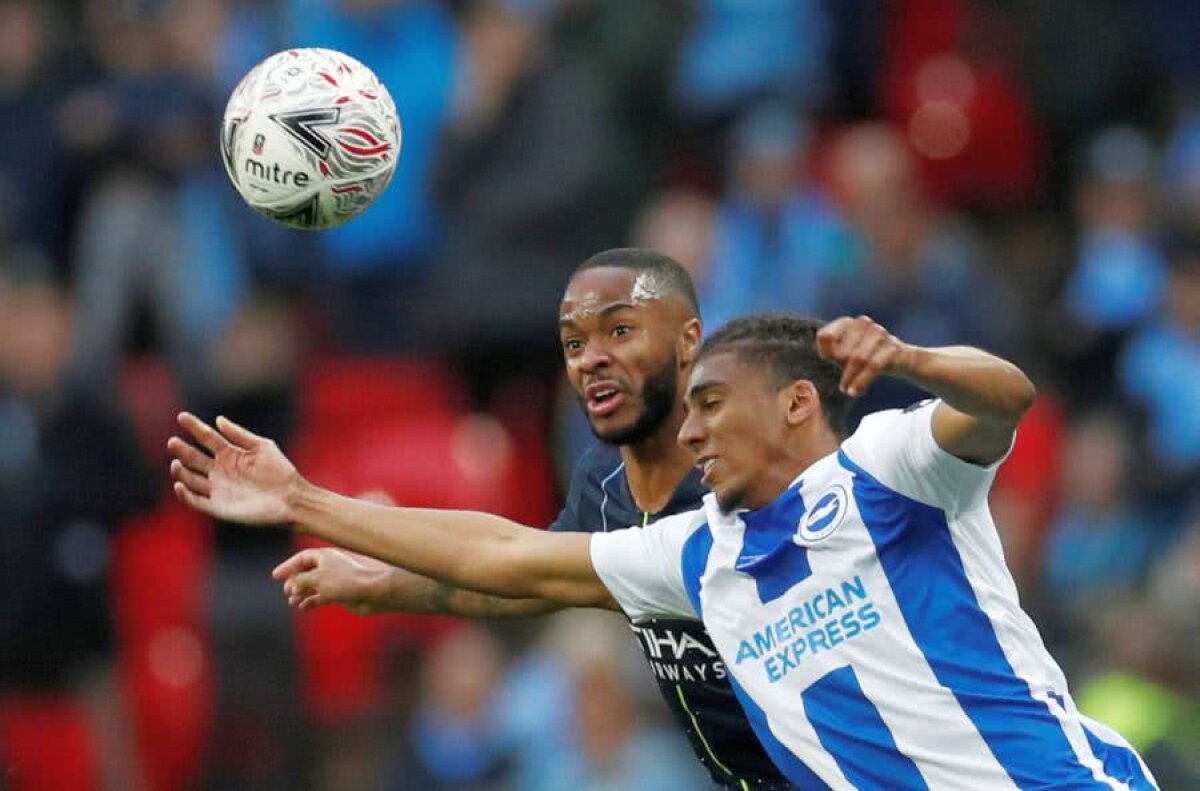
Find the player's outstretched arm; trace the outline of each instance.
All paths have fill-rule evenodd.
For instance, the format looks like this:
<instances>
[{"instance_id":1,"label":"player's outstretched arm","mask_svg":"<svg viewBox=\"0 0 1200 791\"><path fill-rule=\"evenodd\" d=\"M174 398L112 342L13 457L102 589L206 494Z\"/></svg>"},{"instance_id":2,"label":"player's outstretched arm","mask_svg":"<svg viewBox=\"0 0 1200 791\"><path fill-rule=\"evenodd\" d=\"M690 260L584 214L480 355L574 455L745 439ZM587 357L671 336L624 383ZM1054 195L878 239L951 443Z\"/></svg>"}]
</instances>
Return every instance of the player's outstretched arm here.
<instances>
[{"instance_id":1,"label":"player's outstretched arm","mask_svg":"<svg viewBox=\"0 0 1200 791\"><path fill-rule=\"evenodd\" d=\"M942 399L934 413L932 427L935 442L947 452L971 462L988 464L1002 457L1010 446L1017 423L1032 404L1036 393L1033 383L1016 365L979 349L963 346L928 348L904 343L867 316L835 319L820 330L817 338L819 354L838 363L844 369L840 387L851 396L859 396L879 375L888 374L904 378Z\"/></svg>"},{"instance_id":2,"label":"player's outstretched arm","mask_svg":"<svg viewBox=\"0 0 1200 791\"><path fill-rule=\"evenodd\" d=\"M179 415L179 424L203 451L174 436L168 441L175 494L182 502L216 518L253 525L287 525L338 545L462 588L509 598L540 598L566 606L617 608L592 566L589 535L544 532L496 516L475 512L389 507L341 496L308 483L273 442L227 420L219 417L215 429L187 412Z\"/></svg>"},{"instance_id":3,"label":"player's outstretched arm","mask_svg":"<svg viewBox=\"0 0 1200 791\"><path fill-rule=\"evenodd\" d=\"M274 569L272 576L283 584L283 591L291 606L301 609L312 609L323 605L338 604L358 614L371 614L395 611L422 614L444 614L475 618L511 618L545 614L561 608L555 603L540 599L508 599L463 589L406 570L367 556L334 547L324 547L298 551Z\"/></svg>"}]
</instances>

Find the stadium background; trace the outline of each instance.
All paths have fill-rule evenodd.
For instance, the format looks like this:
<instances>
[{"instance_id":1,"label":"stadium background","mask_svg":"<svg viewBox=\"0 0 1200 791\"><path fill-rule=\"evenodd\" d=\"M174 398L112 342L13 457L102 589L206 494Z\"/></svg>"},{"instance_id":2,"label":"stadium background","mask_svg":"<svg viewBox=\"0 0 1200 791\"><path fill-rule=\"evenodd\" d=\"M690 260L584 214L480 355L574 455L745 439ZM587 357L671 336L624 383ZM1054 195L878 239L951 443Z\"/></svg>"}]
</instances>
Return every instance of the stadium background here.
<instances>
[{"instance_id":1,"label":"stadium background","mask_svg":"<svg viewBox=\"0 0 1200 791\"><path fill-rule=\"evenodd\" d=\"M410 504L480 508L542 525L556 514L565 470L589 438L558 370L554 314L568 272L589 253L628 243L662 248L694 271L709 327L747 310L868 313L914 343L976 343L1014 358L1032 372L1042 392L993 491L993 506L1021 592L1086 711L1122 730L1150 761L1165 789L1200 789L1200 46L1200 5L1169 0L827 0L82 0L78 2L0 1L0 789L603 790L700 789L694 763L667 723L637 652L619 618L573 615L526 623L468 625L449 619L290 612L267 571L295 546L288 535L213 527L168 499L164 443L176 408L226 414L278 439L312 478L341 490ZM404 150L391 189L365 216L338 231L311 236L274 227L240 204L220 169L214 132L229 89L250 66L276 49L310 44L342 49L370 65L391 89L404 121ZM873 390L864 409L904 402L912 393L887 384Z\"/></svg>"}]
</instances>

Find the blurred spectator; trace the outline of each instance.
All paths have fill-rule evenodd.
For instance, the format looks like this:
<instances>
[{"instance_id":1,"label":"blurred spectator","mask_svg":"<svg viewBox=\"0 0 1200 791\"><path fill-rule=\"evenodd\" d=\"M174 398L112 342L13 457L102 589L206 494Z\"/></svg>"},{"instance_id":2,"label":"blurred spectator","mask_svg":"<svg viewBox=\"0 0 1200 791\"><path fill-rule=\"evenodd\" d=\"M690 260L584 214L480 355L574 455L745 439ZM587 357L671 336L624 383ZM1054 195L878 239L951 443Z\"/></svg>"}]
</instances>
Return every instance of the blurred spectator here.
<instances>
[{"instance_id":1,"label":"blurred spectator","mask_svg":"<svg viewBox=\"0 0 1200 791\"><path fill-rule=\"evenodd\" d=\"M701 192L684 188L668 190L653 197L643 206L634 223L631 245L656 250L670 257L683 266L691 276L698 290L704 290L710 286L716 206L713 200Z\"/></svg>"},{"instance_id":2,"label":"blurred spectator","mask_svg":"<svg viewBox=\"0 0 1200 791\"><path fill-rule=\"evenodd\" d=\"M471 4L463 24L464 54L460 63L455 108L435 174L436 196L447 220L445 258L437 270L437 287L426 325L460 360L477 404L486 405L501 384L523 376L533 378L541 390L558 376L559 356L555 333L557 306L568 275L581 260L617 239L628 210L611 196L626 193L615 180L621 174L619 133L600 91L586 72L570 62L558 62L544 48L542 8L515 0L479 0ZM534 392L534 412L545 415L550 399Z\"/></svg>"},{"instance_id":3,"label":"blurred spectator","mask_svg":"<svg viewBox=\"0 0 1200 791\"><path fill-rule=\"evenodd\" d=\"M391 183L369 212L343 227L323 233L316 239L324 252L326 288L319 299L333 312L334 334L342 347L355 352L395 353L411 351L418 326L416 306L424 296L429 269L436 257L439 222L429 185L437 159L437 147L450 107L456 49L464 45L443 3L432 0L287 0L288 16L286 42L288 46L319 46L346 52L367 65L388 88L396 104L402 126L402 150Z\"/></svg>"},{"instance_id":4,"label":"blurred spectator","mask_svg":"<svg viewBox=\"0 0 1200 791\"><path fill-rule=\"evenodd\" d=\"M516 735L516 787L526 791L556 791L569 788L581 791L623 791L632 787L649 791L694 791L712 786L681 736L662 725L667 715L658 700L633 638L620 618L598 611L574 611L554 615L542 638L539 649L523 658L510 674L502 700L507 732Z\"/></svg>"},{"instance_id":5,"label":"blurred spectator","mask_svg":"<svg viewBox=\"0 0 1200 791\"><path fill-rule=\"evenodd\" d=\"M1131 481L1132 449L1131 434L1114 413L1094 412L1075 422L1070 428L1064 451L1059 510L1050 528L1045 559L1045 585L1054 603L1073 617L1081 617L1101 606L1106 599L1131 592L1144 580L1151 557L1151 550L1158 536L1150 516L1139 506Z\"/></svg>"},{"instance_id":6,"label":"blurred spectator","mask_svg":"<svg viewBox=\"0 0 1200 791\"><path fill-rule=\"evenodd\" d=\"M1189 688L1194 697L1200 698L1200 500L1191 505L1185 518L1181 538L1163 552L1163 558L1153 573L1150 586L1150 600L1166 621L1168 627L1178 635L1185 678L1190 679Z\"/></svg>"},{"instance_id":7,"label":"blurred spectator","mask_svg":"<svg viewBox=\"0 0 1200 791\"><path fill-rule=\"evenodd\" d=\"M1148 45L1147 7L1118 0L1098 0L1085 4L1048 4L1034 0L1023 0L1010 4L1020 25L1021 56L1019 63L1036 118L1049 134L1052 151L1047 163L1049 193L1060 200L1066 195L1071 169L1068 154L1097 129L1105 125L1131 119L1142 119L1150 114L1159 83L1157 73L1147 66L1152 47Z\"/></svg>"},{"instance_id":8,"label":"blurred spectator","mask_svg":"<svg viewBox=\"0 0 1200 791\"><path fill-rule=\"evenodd\" d=\"M834 311L865 312L910 342L932 345L954 341L1003 349L1012 345L1014 319L995 280L982 268L975 234L955 216L930 203L922 187L911 154L896 131L884 125L870 124L849 128L833 143L829 165L832 190L847 218L862 231L867 245L865 270L835 300Z\"/></svg>"},{"instance_id":9,"label":"blurred spectator","mask_svg":"<svg viewBox=\"0 0 1200 791\"><path fill-rule=\"evenodd\" d=\"M833 284L826 310L829 315L867 314L904 340L922 345L970 344L1012 355L1020 321L999 280L982 266L978 240L972 230L959 218L932 204L920 183L913 156L896 130L882 124L861 124L845 130L832 142L828 166L831 189L845 217L860 230L866 242L865 267L849 281ZM922 394L899 380L887 379L877 382L855 408L859 414L888 406L906 406Z\"/></svg>"},{"instance_id":10,"label":"blurred spectator","mask_svg":"<svg viewBox=\"0 0 1200 791\"><path fill-rule=\"evenodd\" d=\"M1200 500L1190 505L1180 539L1163 553L1163 559L1153 573L1150 589L1152 601L1181 639L1188 678L1192 679L1191 690L1200 697Z\"/></svg>"},{"instance_id":11,"label":"blurred spectator","mask_svg":"<svg viewBox=\"0 0 1200 791\"><path fill-rule=\"evenodd\" d=\"M1178 100L1180 105L1173 126L1168 134L1163 152L1160 170L1163 207L1179 225L1200 222L1200 106L1195 98L1183 97Z\"/></svg>"},{"instance_id":12,"label":"blurred spectator","mask_svg":"<svg viewBox=\"0 0 1200 791\"><path fill-rule=\"evenodd\" d=\"M1163 258L1153 244L1155 153L1148 138L1138 130L1128 127L1113 127L1097 135L1088 146L1076 198L1076 208L1080 223L1080 257L1067 287L1066 300L1075 317L1089 329L1126 329L1150 315L1159 305L1166 274Z\"/></svg>"},{"instance_id":13,"label":"blurred spectator","mask_svg":"<svg viewBox=\"0 0 1200 791\"><path fill-rule=\"evenodd\" d=\"M688 0L660 0L650 3L639 0L555 0L557 7L549 42L563 59L577 62L597 81L616 120L623 128L633 149L628 166L632 171L627 178L639 193L658 185L664 172L677 164L681 150L687 147L670 101L672 67L691 18Z\"/></svg>"},{"instance_id":14,"label":"blurred spectator","mask_svg":"<svg viewBox=\"0 0 1200 791\"><path fill-rule=\"evenodd\" d=\"M104 164L84 204L73 264L81 307L74 365L77 380L100 392L112 389L138 317L147 311L152 318L157 346L167 352L189 404L207 397L209 339L225 325L240 301L245 282L245 263L231 213L235 199L212 153L216 144L212 85L195 73L195 50L211 49L220 24L206 16L119 7L104 1L92 4L92 42L109 76L74 95L64 110L73 121L73 145Z\"/></svg>"},{"instance_id":15,"label":"blurred spectator","mask_svg":"<svg viewBox=\"0 0 1200 791\"><path fill-rule=\"evenodd\" d=\"M1155 242L1154 152L1145 135L1131 128L1117 127L1105 131L1092 140L1086 152L1082 175L1076 191L1075 208L1080 223L1077 259L1065 287L1064 300L1068 329L1055 334L1059 351L1070 359L1078 382L1111 378L1115 358L1121 339L1159 309L1167 276L1166 263Z\"/></svg>"},{"instance_id":16,"label":"blurred spectator","mask_svg":"<svg viewBox=\"0 0 1200 791\"><path fill-rule=\"evenodd\" d=\"M590 617L580 620L575 633L564 646L574 681L574 729L577 741L562 787L591 791L620 791L634 787L648 791L689 791L706 787L709 782L680 738L661 725L646 726L639 715L641 703L634 695L637 685L635 673L645 673L629 647L629 636L621 621L607 614L589 613Z\"/></svg>"},{"instance_id":17,"label":"blurred spectator","mask_svg":"<svg viewBox=\"0 0 1200 791\"><path fill-rule=\"evenodd\" d=\"M10 244L20 242L34 244L57 255L66 251L66 235L59 232L65 221L65 156L55 115L56 105L63 87L51 58L54 41L48 22L49 10L40 3L11 1L0 3L0 115L5 119L0 128L0 241Z\"/></svg>"},{"instance_id":18,"label":"blurred spectator","mask_svg":"<svg viewBox=\"0 0 1200 791\"><path fill-rule=\"evenodd\" d=\"M465 626L448 635L425 656L421 688L422 697L415 714L406 757L387 786L390 791L491 791L505 788L507 734L495 709L497 689L505 663L503 650L496 639L478 627Z\"/></svg>"},{"instance_id":19,"label":"blurred spectator","mask_svg":"<svg viewBox=\"0 0 1200 791\"><path fill-rule=\"evenodd\" d=\"M771 99L794 103L806 109L816 109L830 92L830 26L824 4L818 0L702 0L697 4L696 19L680 54L677 79L677 92L684 117L703 122L731 119L753 103Z\"/></svg>"},{"instance_id":20,"label":"blurred spectator","mask_svg":"<svg viewBox=\"0 0 1200 791\"><path fill-rule=\"evenodd\" d=\"M1159 484L1195 490L1200 469L1200 411L1195 408L1200 402L1200 234L1189 232L1174 239L1169 252L1169 272L1164 310L1144 329L1135 334L1123 351L1119 367L1120 382L1124 394L1146 410L1149 421L1149 448L1159 473L1167 477Z\"/></svg>"},{"instance_id":21,"label":"blurred spectator","mask_svg":"<svg viewBox=\"0 0 1200 791\"><path fill-rule=\"evenodd\" d=\"M111 646L104 594L110 535L125 517L154 503L157 494L128 421L112 404L71 389L63 376L72 332L73 310L66 295L48 279L47 263L33 253L5 253L0 292L0 385L3 389L3 481L5 525L5 639L0 641L6 648L39 646L36 658L20 648L2 653L6 685L64 687L92 660L103 657Z\"/></svg>"},{"instance_id":22,"label":"blurred spectator","mask_svg":"<svg viewBox=\"0 0 1200 791\"><path fill-rule=\"evenodd\" d=\"M754 312L788 310L817 315L826 313L831 282L852 280L862 256L861 241L843 221L830 200L806 178L805 165L809 131L797 114L786 105L768 104L750 109L734 126L731 148L732 170L728 192L718 206L708 271L698 290L707 326L713 330L736 316Z\"/></svg>"},{"instance_id":23,"label":"blurred spectator","mask_svg":"<svg viewBox=\"0 0 1200 791\"><path fill-rule=\"evenodd\" d=\"M72 335L73 308L66 294L49 279L50 263L32 252L6 251L0 261L0 437L0 541L5 549L0 555L0 710L10 697L84 700L98 694L109 714L122 708L112 697L113 634L107 589L113 535L128 517L153 505L159 495L126 416L116 406L71 388L64 374ZM121 741L121 720L105 719L92 731L97 742L108 741L109 752L101 751L101 760L117 761L131 749ZM127 788L130 776L115 781Z\"/></svg>"},{"instance_id":24,"label":"blurred spectator","mask_svg":"<svg viewBox=\"0 0 1200 791\"><path fill-rule=\"evenodd\" d=\"M1083 713L1120 732L1140 754L1155 776L1161 789L1192 789L1200 785L1200 700L1190 687L1178 659L1178 633L1142 600L1129 599L1093 610L1096 672L1077 688L1076 700Z\"/></svg>"}]
</instances>

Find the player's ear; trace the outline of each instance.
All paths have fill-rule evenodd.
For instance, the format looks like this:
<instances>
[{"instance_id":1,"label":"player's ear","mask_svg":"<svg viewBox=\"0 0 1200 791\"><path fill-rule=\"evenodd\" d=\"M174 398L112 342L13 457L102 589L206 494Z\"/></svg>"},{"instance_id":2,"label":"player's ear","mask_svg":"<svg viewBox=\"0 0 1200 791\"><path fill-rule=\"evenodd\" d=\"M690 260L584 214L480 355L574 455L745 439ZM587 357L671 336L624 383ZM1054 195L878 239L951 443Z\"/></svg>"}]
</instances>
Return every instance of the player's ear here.
<instances>
[{"instance_id":1,"label":"player's ear","mask_svg":"<svg viewBox=\"0 0 1200 791\"><path fill-rule=\"evenodd\" d=\"M780 396L784 401L784 409L786 422L790 426L798 426L820 414L821 406L819 394L811 381L805 380L796 380L780 391Z\"/></svg>"},{"instance_id":2,"label":"player's ear","mask_svg":"<svg viewBox=\"0 0 1200 791\"><path fill-rule=\"evenodd\" d=\"M684 325L677 344L677 356L681 367L689 366L694 362L700 347L703 335L701 321L697 318L691 318Z\"/></svg>"}]
</instances>

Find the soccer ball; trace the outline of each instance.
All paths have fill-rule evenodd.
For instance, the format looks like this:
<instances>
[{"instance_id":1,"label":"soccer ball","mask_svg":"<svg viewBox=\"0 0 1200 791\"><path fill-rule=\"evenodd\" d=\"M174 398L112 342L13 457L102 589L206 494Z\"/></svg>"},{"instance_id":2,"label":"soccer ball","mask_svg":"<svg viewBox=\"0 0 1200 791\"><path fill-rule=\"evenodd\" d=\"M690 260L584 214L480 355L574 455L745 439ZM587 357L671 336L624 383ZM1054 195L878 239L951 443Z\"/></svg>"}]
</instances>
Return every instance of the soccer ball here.
<instances>
[{"instance_id":1,"label":"soccer ball","mask_svg":"<svg viewBox=\"0 0 1200 791\"><path fill-rule=\"evenodd\" d=\"M275 221L297 229L320 230L337 226L359 215L385 190L393 174L401 146L401 127L392 97L371 70L350 56L329 49L307 48L277 52L254 67L235 88L227 105L220 130L222 162L236 190L251 207Z\"/></svg>"}]
</instances>

